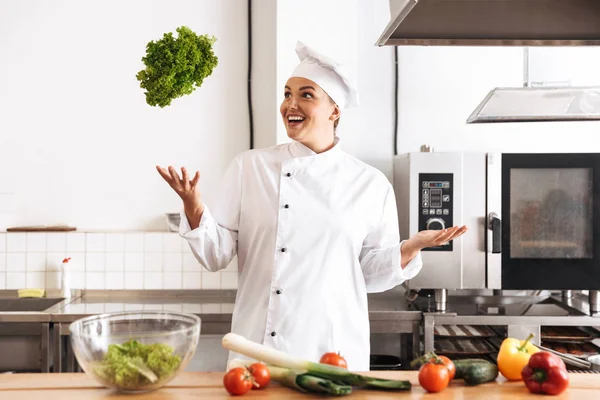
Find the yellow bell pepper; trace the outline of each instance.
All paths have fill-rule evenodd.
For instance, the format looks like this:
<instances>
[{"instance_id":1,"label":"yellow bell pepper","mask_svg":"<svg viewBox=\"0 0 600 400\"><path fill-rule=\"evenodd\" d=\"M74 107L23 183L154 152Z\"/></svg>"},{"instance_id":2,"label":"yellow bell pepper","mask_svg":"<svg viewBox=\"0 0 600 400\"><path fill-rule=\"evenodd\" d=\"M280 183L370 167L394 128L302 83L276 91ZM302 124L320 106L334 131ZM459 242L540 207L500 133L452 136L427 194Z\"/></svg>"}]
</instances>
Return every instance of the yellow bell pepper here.
<instances>
[{"instance_id":1,"label":"yellow bell pepper","mask_svg":"<svg viewBox=\"0 0 600 400\"><path fill-rule=\"evenodd\" d=\"M539 352L540 350L529 341L535 336L531 333L525 341L512 338L507 338L502 342L497 359L498 369L505 378L510 381L515 381L522 380L521 373L524 367L527 365L532 354Z\"/></svg>"}]
</instances>

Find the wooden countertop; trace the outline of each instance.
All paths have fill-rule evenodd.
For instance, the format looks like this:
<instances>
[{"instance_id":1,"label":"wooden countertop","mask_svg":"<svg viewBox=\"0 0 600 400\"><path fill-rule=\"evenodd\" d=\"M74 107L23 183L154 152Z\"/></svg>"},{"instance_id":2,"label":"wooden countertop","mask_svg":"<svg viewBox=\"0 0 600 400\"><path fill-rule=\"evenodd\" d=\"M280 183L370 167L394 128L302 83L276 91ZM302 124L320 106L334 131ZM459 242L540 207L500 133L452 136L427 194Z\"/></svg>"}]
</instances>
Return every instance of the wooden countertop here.
<instances>
[{"instance_id":1,"label":"wooden countertop","mask_svg":"<svg viewBox=\"0 0 600 400\"><path fill-rule=\"evenodd\" d=\"M0 399L21 400L117 399L129 400L138 399L167 400L178 399L211 400L232 399L222 386L223 372L185 372L161 389L152 392L140 394L118 394L99 385L82 373L58 374L0 374ZM435 394L428 394L419 386L416 371L377 371L368 374L384 378L407 379L414 383L410 392L389 392L358 390L343 398L359 400L371 399L376 400L399 399L475 399L498 400L508 399L512 400L527 399L567 399L580 400L600 398L600 374L570 374L570 387L559 396L543 396L530 394L522 382L507 382L501 377L495 382L473 387L465 386L461 380L454 381L442 392ZM267 389L258 391L252 391L240 398L281 399L292 399L325 398L312 396L272 383Z\"/></svg>"}]
</instances>

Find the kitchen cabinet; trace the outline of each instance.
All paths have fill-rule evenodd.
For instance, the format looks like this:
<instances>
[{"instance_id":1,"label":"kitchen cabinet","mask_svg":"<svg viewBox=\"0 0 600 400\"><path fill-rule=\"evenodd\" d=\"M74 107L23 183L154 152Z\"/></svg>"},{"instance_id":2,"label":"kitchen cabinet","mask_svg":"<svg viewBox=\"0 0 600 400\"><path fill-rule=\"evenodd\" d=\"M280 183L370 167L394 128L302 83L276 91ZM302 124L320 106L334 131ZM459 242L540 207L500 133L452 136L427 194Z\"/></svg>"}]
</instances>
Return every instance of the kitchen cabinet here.
<instances>
[{"instance_id":1,"label":"kitchen cabinet","mask_svg":"<svg viewBox=\"0 0 600 400\"><path fill-rule=\"evenodd\" d=\"M30 299L18 299L16 291L0 291L0 372L51 372L52 366L51 345L51 319L50 314L43 311L62 300L58 298Z\"/></svg>"},{"instance_id":2,"label":"kitchen cabinet","mask_svg":"<svg viewBox=\"0 0 600 400\"><path fill-rule=\"evenodd\" d=\"M0 372L50 372L51 368L50 327L49 322L2 322L2 318L0 318Z\"/></svg>"},{"instance_id":3,"label":"kitchen cabinet","mask_svg":"<svg viewBox=\"0 0 600 400\"><path fill-rule=\"evenodd\" d=\"M221 343L223 335L219 334L209 334L205 335L201 334L197 349L193 357L186 368L186 371L195 372L222 371L226 369L228 358L228 350L224 349Z\"/></svg>"}]
</instances>

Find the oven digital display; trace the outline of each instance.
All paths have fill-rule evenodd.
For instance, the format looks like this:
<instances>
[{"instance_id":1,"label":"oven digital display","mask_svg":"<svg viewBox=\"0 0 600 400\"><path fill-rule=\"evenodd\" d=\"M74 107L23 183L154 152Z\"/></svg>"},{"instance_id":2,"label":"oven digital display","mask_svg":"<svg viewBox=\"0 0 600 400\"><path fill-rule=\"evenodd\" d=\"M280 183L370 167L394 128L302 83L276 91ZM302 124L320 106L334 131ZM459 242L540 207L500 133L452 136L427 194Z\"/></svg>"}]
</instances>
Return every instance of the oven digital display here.
<instances>
[{"instance_id":1,"label":"oven digital display","mask_svg":"<svg viewBox=\"0 0 600 400\"><path fill-rule=\"evenodd\" d=\"M435 208L441 208L442 206L442 190L440 189L431 189L430 194L430 207Z\"/></svg>"},{"instance_id":2,"label":"oven digital display","mask_svg":"<svg viewBox=\"0 0 600 400\"><path fill-rule=\"evenodd\" d=\"M426 230L442 230L453 225L453 175L450 173L420 173L418 178L421 189L419 195L419 231ZM442 245L426 248L422 251L453 251L453 242L451 241Z\"/></svg>"}]
</instances>

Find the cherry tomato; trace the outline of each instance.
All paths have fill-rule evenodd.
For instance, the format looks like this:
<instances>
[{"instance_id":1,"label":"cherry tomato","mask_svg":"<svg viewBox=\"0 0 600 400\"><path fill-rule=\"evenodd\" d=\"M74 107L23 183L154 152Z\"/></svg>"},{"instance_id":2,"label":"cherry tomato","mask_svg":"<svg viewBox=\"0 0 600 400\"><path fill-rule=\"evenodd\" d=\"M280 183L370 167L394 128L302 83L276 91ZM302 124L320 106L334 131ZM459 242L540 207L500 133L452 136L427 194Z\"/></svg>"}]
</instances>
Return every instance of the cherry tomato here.
<instances>
[{"instance_id":1,"label":"cherry tomato","mask_svg":"<svg viewBox=\"0 0 600 400\"><path fill-rule=\"evenodd\" d=\"M442 362L438 363L428 362L420 368L418 376L419 383L426 391L434 393L442 390L446 388L450 380L449 378L450 374L446 365Z\"/></svg>"},{"instance_id":2,"label":"cherry tomato","mask_svg":"<svg viewBox=\"0 0 600 400\"><path fill-rule=\"evenodd\" d=\"M330 352L323 354L319 362L323 364L327 364L347 369L347 363L345 359L338 353Z\"/></svg>"},{"instance_id":3,"label":"cherry tomato","mask_svg":"<svg viewBox=\"0 0 600 400\"><path fill-rule=\"evenodd\" d=\"M261 389L267 386L270 381L270 372L268 368L265 364L259 363L252 363L248 368L255 382L251 389Z\"/></svg>"},{"instance_id":4,"label":"cherry tomato","mask_svg":"<svg viewBox=\"0 0 600 400\"><path fill-rule=\"evenodd\" d=\"M224 375L223 382L226 390L232 395L242 395L250 391L253 385L253 380L251 375L249 371L244 368L238 367L230 370Z\"/></svg>"},{"instance_id":5,"label":"cherry tomato","mask_svg":"<svg viewBox=\"0 0 600 400\"><path fill-rule=\"evenodd\" d=\"M449 372L449 379L450 381L455 378L454 377L456 372L456 368L453 362L448 357L444 356L436 356L443 361L447 368ZM434 358L433 358L429 361L433 361L436 359Z\"/></svg>"}]
</instances>

